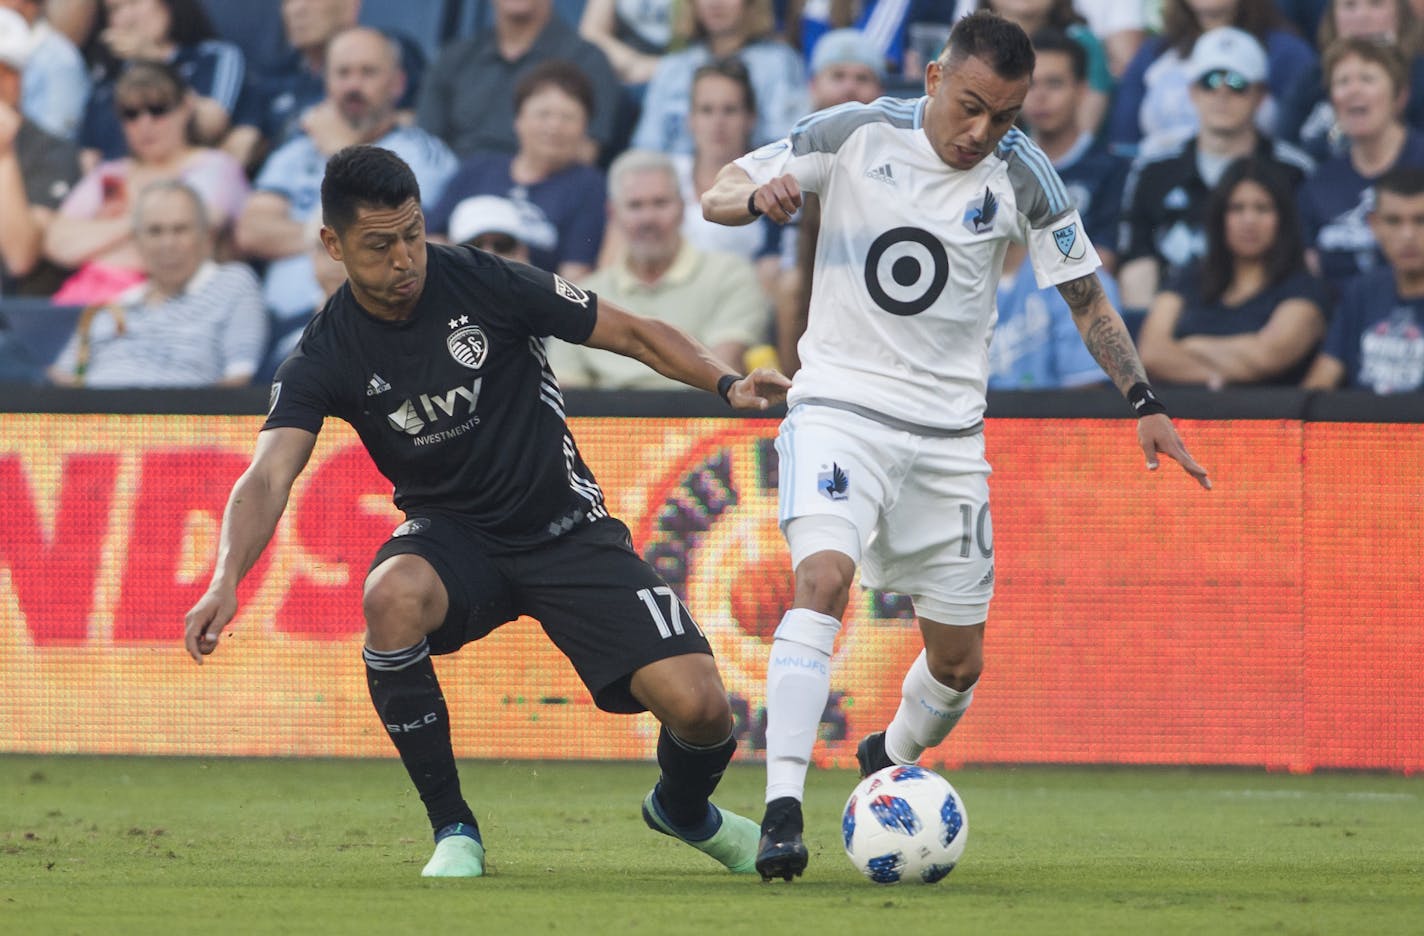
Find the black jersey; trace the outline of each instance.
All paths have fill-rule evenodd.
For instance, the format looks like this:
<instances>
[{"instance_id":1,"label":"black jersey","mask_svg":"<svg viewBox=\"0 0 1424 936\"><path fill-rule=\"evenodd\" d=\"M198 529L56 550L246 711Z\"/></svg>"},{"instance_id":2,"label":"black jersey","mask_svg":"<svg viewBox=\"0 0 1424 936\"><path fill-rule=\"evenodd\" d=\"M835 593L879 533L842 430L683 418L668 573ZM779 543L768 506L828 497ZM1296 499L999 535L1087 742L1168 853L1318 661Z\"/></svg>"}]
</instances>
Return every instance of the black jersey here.
<instances>
[{"instance_id":1,"label":"black jersey","mask_svg":"<svg viewBox=\"0 0 1424 936\"><path fill-rule=\"evenodd\" d=\"M593 332L597 298L554 275L470 248L429 244L426 284L410 319L400 322L385 322L364 311L344 284L307 326L298 347L276 372L265 428L296 427L316 433L328 414L343 419L356 430L378 469L393 483L395 503L402 511L440 507L465 513L495 542L517 547L551 539L579 524L606 515L602 492L579 454L565 421L561 392L545 357L542 337L550 335L581 344Z\"/></svg>"}]
</instances>

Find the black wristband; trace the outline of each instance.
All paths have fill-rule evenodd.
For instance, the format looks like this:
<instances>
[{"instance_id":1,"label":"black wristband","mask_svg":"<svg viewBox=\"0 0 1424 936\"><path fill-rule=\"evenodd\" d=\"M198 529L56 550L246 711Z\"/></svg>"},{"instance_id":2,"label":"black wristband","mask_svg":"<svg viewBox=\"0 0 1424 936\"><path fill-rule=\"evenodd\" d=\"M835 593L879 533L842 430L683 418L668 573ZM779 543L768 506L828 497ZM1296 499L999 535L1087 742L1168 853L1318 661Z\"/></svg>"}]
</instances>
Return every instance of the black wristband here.
<instances>
[{"instance_id":1,"label":"black wristband","mask_svg":"<svg viewBox=\"0 0 1424 936\"><path fill-rule=\"evenodd\" d=\"M748 198L747 205L748 212L755 218L765 214L755 205L755 200L757 189L753 189Z\"/></svg>"},{"instance_id":2,"label":"black wristband","mask_svg":"<svg viewBox=\"0 0 1424 936\"><path fill-rule=\"evenodd\" d=\"M728 405L732 405L729 396L731 387L742 378L738 375L734 374L725 374L719 380L717 384L717 392Z\"/></svg>"},{"instance_id":3,"label":"black wristband","mask_svg":"<svg viewBox=\"0 0 1424 936\"><path fill-rule=\"evenodd\" d=\"M1138 418L1155 414L1167 414L1166 408L1156 396L1148 383L1144 382L1139 382L1130 387L1126 397Z\"/></svg>"}]
</instances>

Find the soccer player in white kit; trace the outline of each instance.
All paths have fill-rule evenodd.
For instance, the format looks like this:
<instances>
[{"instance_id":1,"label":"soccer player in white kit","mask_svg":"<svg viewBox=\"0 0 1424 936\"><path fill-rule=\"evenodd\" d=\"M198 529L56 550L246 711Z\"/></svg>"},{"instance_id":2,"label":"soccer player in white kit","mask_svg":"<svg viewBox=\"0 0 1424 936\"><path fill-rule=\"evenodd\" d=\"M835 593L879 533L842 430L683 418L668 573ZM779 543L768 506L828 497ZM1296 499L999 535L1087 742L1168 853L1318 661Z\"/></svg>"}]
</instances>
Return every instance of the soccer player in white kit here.
<instances>
[{"instance_id":1,"label":"soccer player in white kit","mask_svg":"<svg viewBox=\"0 0 1424 936\"><path fill-rule=\"evenodd\" d=\"M847 104L805 117L785 138L726 165L701 201L707 219L742 225L763 214L785 224L800 206L802 191L819 193L822 211L808 327L798 346L801 359L778 438L780 519L795 569L795 599L776 630L767 673L767 803L756 865L763 878L792 880L808 863L801 807L807 768L829 689L830 658L857 565L865 585L911 596L925 647L904 678L902 703L888 727L863 739L857 753L863 775L893 763L908 764L944 739L967 709L981 671L983 634L993 587L992 529L982 431L990 340L996 319L995 293L1008 241L1026 242L1040 286L1057 285L1087 346L1138 414L1138 438L1151 470L1165 453L1208 489L1208 474L1191 458L1150 386L1128 331L1102 291L1095 271L1101 263L1050 160L1014 125L1030 83L1035 53L1020 27L983 11L959 20L940 59L927 65L924 98Z\"/></svg>"}]
</instances>

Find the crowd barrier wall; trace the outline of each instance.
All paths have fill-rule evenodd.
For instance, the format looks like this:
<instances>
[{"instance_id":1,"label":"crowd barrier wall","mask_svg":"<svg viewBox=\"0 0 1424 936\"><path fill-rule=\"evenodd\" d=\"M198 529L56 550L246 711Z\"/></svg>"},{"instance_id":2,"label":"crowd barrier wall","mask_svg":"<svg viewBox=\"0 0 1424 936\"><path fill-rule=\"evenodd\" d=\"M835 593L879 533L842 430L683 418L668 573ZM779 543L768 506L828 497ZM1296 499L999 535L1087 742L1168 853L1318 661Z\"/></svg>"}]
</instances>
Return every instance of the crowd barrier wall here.
<instances>
[{"instance_id":1,"label":"crowd barrier wall","mask_svg":"<svg viewBox=\"0 0 1424 936\"><path fill-rule=\"evenodd\" d=\"M1302 771L1323 768L1424 770L1424 614L1419 595L1424 556L1424 429L1416 403L1334 395L1328 401L1290 392L1225 399L1178 393L1178 423L1195 457L1211 470L1216 488L1203 492L1170 462L1149 474L1119 397L1095 394L996 395L987 428L998 588L986 637L987 667L971 711L933 764L1016 762L1241 765ZM367 696L361 659L360 585L374 548L402 521L381 478L346 425L329 421L271 545L243 584L241 610L217 653L199 668L181 650L182 615L206 587L227 492L247 461L262 415L257 393L106 397L96 414L96 396L24 390L8 397L0 425L0 751L186 755L393 756ZM629 524L637 547L683 596L715 648L738 716L741 758L759 758L766 643L792 593L787 554L776 525L775 418L727 418L716 399L571 396L572 429L614 512ZM462 758L652 758L656 723L601 713L533 621L518 620L438 664ZM856 739L886 722L898 703L900 678L920 642L904 597L856 589L835 654L831 699L815 754L819 765L852 765Z\"/></svg>"}]
</instances>

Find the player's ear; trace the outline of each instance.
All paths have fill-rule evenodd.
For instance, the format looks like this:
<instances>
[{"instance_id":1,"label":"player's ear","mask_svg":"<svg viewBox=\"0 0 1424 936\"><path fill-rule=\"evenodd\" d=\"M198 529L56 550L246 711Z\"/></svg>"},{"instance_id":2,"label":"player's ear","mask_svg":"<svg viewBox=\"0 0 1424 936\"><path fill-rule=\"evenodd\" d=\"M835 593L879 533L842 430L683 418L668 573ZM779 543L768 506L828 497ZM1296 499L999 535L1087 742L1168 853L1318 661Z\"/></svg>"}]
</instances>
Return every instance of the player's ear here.
<instances>
[{"instance_id":1,"label":"player's ear","mask_svg":"<svg viewBox=\"0 0 1424 936\"><path fill-rule=\"evenodd\" d=\"M932 97L934 96L943 78L943 67L938 60L932 60L926 64L925 80L926 94Z\"/></svg>"},{"instance_id":2,"label":"player's ear","mask_svg":"<svg viewBox=\"0 0 1424 936\"><path fill-rule=\"evenodd\" d=\"M343 262L343 256L341 244L339 237L331 227L324 225L320 228L319 235L320 239L329 257L336 262Z\"/></svg>"}]
</instances>

